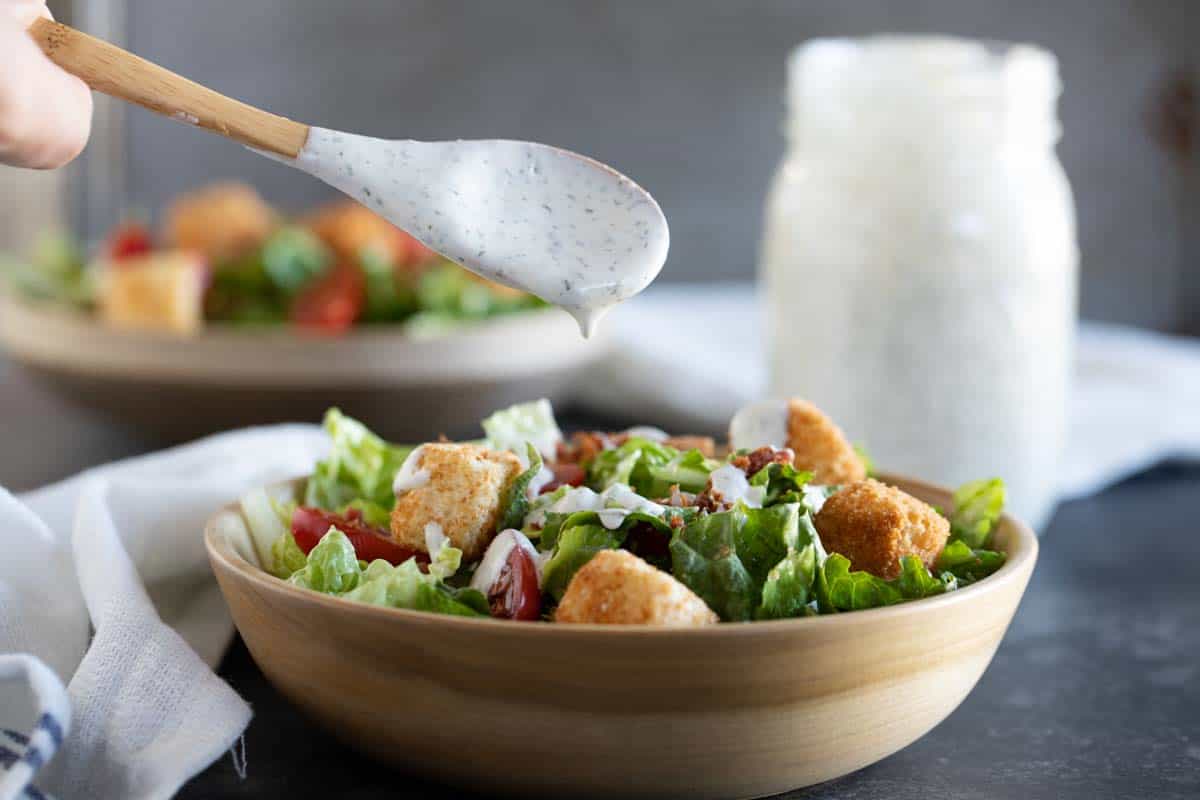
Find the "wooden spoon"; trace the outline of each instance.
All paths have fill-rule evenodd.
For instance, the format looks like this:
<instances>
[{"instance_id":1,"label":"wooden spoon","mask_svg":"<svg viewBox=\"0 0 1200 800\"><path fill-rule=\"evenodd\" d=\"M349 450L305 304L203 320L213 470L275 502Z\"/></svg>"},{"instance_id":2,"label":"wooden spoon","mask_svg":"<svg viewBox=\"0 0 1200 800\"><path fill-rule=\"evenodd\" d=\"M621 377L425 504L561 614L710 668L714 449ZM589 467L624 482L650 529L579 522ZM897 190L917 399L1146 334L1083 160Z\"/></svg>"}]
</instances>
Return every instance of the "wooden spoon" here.
<instances>
[{"instance_id":1,"label":"wooden spoon","mask_svg":"<svg viewBox=\"0 0 1200 800\"><path fill-rule=\"evenodd\" d=\"M96 90L243 143L255 151L302 170L346 192L442 254L489 279L532 293L573 313L586 335L609 307L643 290L662 269L669 245L669 231L660 207L645 190L613 169L581 155L542 144L502 140L435 142L378 139L306 125L227 97L103 41L56 22L39 17L28 31L49 58Z\"/></svg>"}]
</instances>

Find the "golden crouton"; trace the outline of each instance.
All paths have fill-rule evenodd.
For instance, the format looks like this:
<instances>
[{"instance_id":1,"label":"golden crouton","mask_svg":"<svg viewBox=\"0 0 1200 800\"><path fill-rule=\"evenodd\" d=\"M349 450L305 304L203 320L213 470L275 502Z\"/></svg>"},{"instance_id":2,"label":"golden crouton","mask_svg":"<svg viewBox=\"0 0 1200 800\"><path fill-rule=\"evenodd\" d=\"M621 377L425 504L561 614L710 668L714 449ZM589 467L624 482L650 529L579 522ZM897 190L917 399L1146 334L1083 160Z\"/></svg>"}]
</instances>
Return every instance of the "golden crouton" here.
<instances>
[{"instance_id":1,"label":"golden crouton","mask_svg":"<svg viewBox=\"0 0 1200 800\"><path fill-rule=\"evenodd\" d=\"M465 562L480 558L496 533L496 524L504 494L510 483L522 470L521 462L512 452L494 451L474 444L430 443L422 446L412 458L419 459L414 465L418 478L411 489L401 490L391 516L392 539L400 545L418 551L426 551L426 524L436 523L452 545L462 550Z\"/></svg>"},{"instance_id":2,"label":"golden crouton","mask_svg":"<svg viewBox=\"0 0 1200 800\"><path fill-rule=\"evenodd\" d=\"M865 466L853 447L846 439L839 427L827 416L811 403L794 397L788 403L787 433L788 437L787 446L795 453L794 464L798 469L811 470L814 474L814 482L820 484L840 484L863 480L866 476Z\"/></svg>"},{"instance_id":3,"label":"golden crouton","mask_svg":"<svg viewBox=\"0 0 1200 800\"><path fill-rule=\"evenodd\" d=\"M339 201L322 208L310 215L306 221L307 226L343 260L357 260L364 250L374 250L382 254L394 265L404 266L414 261L410 236L385 219L359 203L352 201Z\"/></svg>"},{"instance_id":4,"label":"golden crouton","mask_svg":"<svg viewBox=\"0 0 1200 800\"><path fill-rule=\"evenodd\" d=\"M203 257L197 253L182 251L159 251L139 256L128 257L117 263L105 263L97 291L97 305L100 318L110 325L129 329L166 331L185 334L197 331L203 325L203 300L207 269Z\"/></svg>"},{"instance_id":5,"label":"golden crouton","mask_svg":"<svg viewBox=\"0 0 1200 800\"><path fill-rule=\"evenodd\" d=\"M214 266L250 251L262 244L276 226L276 215L253 188L235 181L214 184L180 196L171 204L165 215L164 235L167 242L175 247L200 251L206 255Z\"/></svg>"},{"instance_id":6,"label":"golden crouton","mask_svg":"<svg viewBox=\"0 0 1200 800\"><path fill-rule=\"evenodd\" d=\"M814 521L824 548L831 553L839 553L849 559L854 569L860 569L891 580L900 574L900 558L909 555L917 555L927 567L932 567L945 545L950 531L949 521L928 505L896 488L870 479L845 486L826 501Z\"/></svg>"},{"instance_id":7,"label":"golden crouton","mask_svg":"<svg viewBox=\"0 0 1200 800\"><path fill-rule=\"evenodd\" d=\"M703 600L669 574L657 569L626 550L605 550L594 556L573 577L556 611L555 621L562 623L635 624L663 626L694 626L717 623L718 617Z\"/></svg>"}]
</instances>

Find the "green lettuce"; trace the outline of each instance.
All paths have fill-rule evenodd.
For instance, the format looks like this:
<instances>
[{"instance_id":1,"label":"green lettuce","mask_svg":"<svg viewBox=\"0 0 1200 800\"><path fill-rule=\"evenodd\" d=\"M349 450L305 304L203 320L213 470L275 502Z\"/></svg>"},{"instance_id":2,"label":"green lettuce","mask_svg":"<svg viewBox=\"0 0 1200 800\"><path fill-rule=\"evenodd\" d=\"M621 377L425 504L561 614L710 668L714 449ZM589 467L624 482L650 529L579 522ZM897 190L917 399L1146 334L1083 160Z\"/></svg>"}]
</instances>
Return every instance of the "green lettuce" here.
<instances>
[{"instance_id":1,"label":"green lettuce","mask_svg":"<svg viewBox=\"0 0 1200 800\"><path fill-rule=\"evenodd\" d=\"M352 502L362 500L383 508L391 508L394 504L392 484L395 475L414 447L389 444L373 433L363 424L343 414L337 408L331 408L325 415L324 426L332 441L330 456L316 464L313 475L309 479L305 495L305 504L333 511L343 509Z\"/></svg>"},{"instance_id":2,"label":"green lettuce","mask_svg":"<svg viewBox=\"0 0 1200 800\"><path fill-rule=\"evenodd\" d=\"M812 543L797 551L792 551L773 567L763 585L760 604L755 614L756 619L778 619L809 615L813 613L809 603L812 598L817 566L817 549Z\"/></svg>"},{"instance_id":3,"label":"green lettuce","mask_svg":"<svg viewBox=\"0 0 1200 800\"><path fill-rule=\"evenodd\" d=\"M333 262L333 256L319 238L306 228L295 226L285 226L273 233L264 243L261 254L264 271L275 287L285 296L294 295L326 272Z\"/></svg>"},{"instance_id":4,"label":"green lettuce","mask_svg":"<svg viewBox=\"0 0 1200 800\"><path fill-rule=\"evenodd\" d=\"M698 450L683 452L662 443L639 437L631 437L619 446L599 453L588 466L587 484L595 490L601 491L616 484L627 484L645 498L661 498L667 496L672 485L678 485L681 490L695 493L705 489L711 471L719 466L719 462L707 458Z\"/></svg>"},{"instance_id":5,"label":"green lettuce","mask_svg":"<svg viewBox=\"0 0 1200 800\"><path fill-rule=\"evenodd\" d=\"M725 621L742 621L751 619L760 605L763 587L772 569L791 553L815 544L812 525L802 526L799 503L783 504L767 508L749 508L740 503L731 510L698 517L676 533L670 544L673 575L700 597Z\"/></svg>"},{"instance_id":6,"label":"green lettuce","mask_svg":"<svg viewBox=\"0 0 1200 800\"><path fill-rule=\"evenodd\" d=\"M382 248L366 247L359 255L359 263L365 278L365 305L362 318L367 322L394 322L406 319L417 311L417 298L414 290L399 279L391 257Z\"/></svg>"},{"instance_id":7,"label":"green lettuce","mask_svg":"<svg viewBox=\"0 0 1200 800\"><path fill-rule=\"evenodd\" d=\"M92 271L86 267L82 249L75 239L57 232L45 232L37 237L28 260L0 260L0 270L16 290L35 300L49 300L75 306L87 306L93 299L95 284Z\"/></svg>"},{"instance_id":8,"label":"green lettuce","mask_svg":"<svg viewBox=\"0 0 1200 800\"><path fill-rule=\"evenodd\" d=\"M531 502L528 493L529 486L541 471L543 466L543 460L536 447L531 443L526 443L528 467L514 479L501 503L502 513L497 530L514 529L521 529L531 506Z\"/></svg>"},{"instance_id":9,"label":"green lettuce","mask_svg":"<svg viewBox=\"0 0 1200 800\"><path fill-rule=\"evenodd\" d=\"M955 539L948 542L939 557L936 567L940 572L952 574L957 580L959 586L969 585L995 572L1006 562L1005 554L995 551L970 547L963 539Z\"/></svg>"},{"instance_id":10,"label":"green lettuce","mask_svg":"<svg viewBox=\"0 0 1200 800\"><path fill-rule=\"evenodd\" d=\"M396 566L380 559L370 563L363 572L358 586L344 595L348 599L370 604L461 616L487 616L489 612L486 596L474 589L448 587L433 575L422 573L415 560L411 559Z\"/></svg>"},{"instance_id":11,"label":"green lettuce","mask_svg":"<svg viewBox=\"0 0 1200 800\"><path fill-rule=\"evenodd\" d=\"M892 582L864 571L850 571L850 559L835 553L829 555L817 573L816 596L820 613L831 613L869 609L937 595L956 587L953 575L933 576L916 555L904 556L901 560L902 574Z\"/></svg>"},{"instance_id":12,"label":"green lettuce","mask_svg":"<svg viewBox=\"0 0 1200 800\"><path fill-rule=\"evenodd\" d=\"M359 583L362 572L353 545L343 532L334 527L331 527L307 556L305 566L293 573L288 579L291 583L320 592L332 594L342 594L355 588Z\"/></svg>"},{"instance_id":13,"label":"green lettuce","mask_svg":"<svg viewBox=\"0 0 1200 800\"><path fill-rule=\"evenodd\" d=\"M597 512L580 512L570 516L579 520L564 526L556 536L553 554L543 567L543 591L551 595L556 601L561 599L575 573L594 556L603 550L619 548L628 533L624 527L610 530L601 525Z\"/></svg>"},{"instance_id":14,"label":"green lettuce","mask_svg":"<svg viewBox=\"0 0 1200 800\"><path fill-rule=\"evenodd\" d=\"M527 446L531 443L538 452L547 455L553 454L557 443L563 438L554 416L549 400L541 399L533 402L518 404L493 413L482 422L487 446L494 450L508 450L518 455L524 464L527 460Z\"/></svg>"},{"instance_id":15,"label":"green lettuce","mask_svg":"<svg viewBox=\"0 0 1200 800\"><path fill-rule=\"evenodd\" d=\"M369 604L464 616L488 616L487 598L475 589L448 586L443 581L457 570L461 562L461 551L444 543L433 556L428 573L422 572L414 558L395 566L380 558L367 565L357 559L353 546L347 537L335 527L331 527L308 555L303 567L292 574L288 580L295 585Z\"/></svg>"},{"instance_id":16,"label":"green lettuce","mask_svg":"<svg viewBox=\"0 0 1200 800\"><path fill-rule=\"evenodd\" d=\"M1006 488L1002 480L995 478L988 480L979 480L966 483L959 487L953 495L954 508L949 516L952 537L960 539L972 548L981 548L986 546L1005 506L1006 498Z\"/></svg>"},{"instance_id":17,"label":"green lettuce","mask_svg":"<svg viewBox=\"0 0 1200 800\"><path fill-rule=\"evenodd\" d=\"M293 534L290 530L286 530L272 542L270 550L270 564L267 571L279 578L286 580L298 571L304 569L307 563L307 557L296 542Z\"/></svg>"},{"instance_id":18,"label":"green lettuce","mask_svg":"<svg viewBox=\"0 0 1200 800\"><path fill-rule=\"evenodd\" d=\"M796 470L793 465L774 462L762 468L749 479L750 486L765 486L765 494L762 503L764 507L785 503L798 503L805 502L805 486L813 477L812 472Z\"/></svg>"},{"instance_id":19,"label":"green lettuce","mask_svg":"<svg viewBox=\"0 0 1200 800\"><path fill-rule=\"evenodd\" d=\"M624 544L631 530L639 524L647 525L667 540L672 534L671 518L677 514L684 519L694 517L694 510L670 508L661 517L643 511L632 511L626 514L616 528L610 529L604 526L599 511L585 511L548 514L545 525L539 533L537 544L540 551L552 553L543 569L543 589L557 600L561 598L575 573L597 553L605 549L616 549Z\"/></svg>"}]
</instances>

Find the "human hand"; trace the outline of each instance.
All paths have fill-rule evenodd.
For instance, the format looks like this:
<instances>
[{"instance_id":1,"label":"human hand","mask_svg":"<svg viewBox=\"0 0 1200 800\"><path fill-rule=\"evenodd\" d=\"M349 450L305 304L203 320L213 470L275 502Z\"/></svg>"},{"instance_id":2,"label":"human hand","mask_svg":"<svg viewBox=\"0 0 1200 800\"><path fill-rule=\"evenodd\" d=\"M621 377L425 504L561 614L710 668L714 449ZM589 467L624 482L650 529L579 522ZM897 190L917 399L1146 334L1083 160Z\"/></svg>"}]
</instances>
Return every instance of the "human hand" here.
<instances>
[{"instance_id":1,"label":"human hand","mask_svg":"<svg viewBox=\"0 0 1200 800\"><path fill-rule=\"evenodd\" d=\"M51 17L43 0L0 0L0 163L39 169L59 167L75 158L83 148L91 131L92 99L89 88L79 79L53 64L40 50L25 31L38 16Z\"/></svg>"}]
</instances>

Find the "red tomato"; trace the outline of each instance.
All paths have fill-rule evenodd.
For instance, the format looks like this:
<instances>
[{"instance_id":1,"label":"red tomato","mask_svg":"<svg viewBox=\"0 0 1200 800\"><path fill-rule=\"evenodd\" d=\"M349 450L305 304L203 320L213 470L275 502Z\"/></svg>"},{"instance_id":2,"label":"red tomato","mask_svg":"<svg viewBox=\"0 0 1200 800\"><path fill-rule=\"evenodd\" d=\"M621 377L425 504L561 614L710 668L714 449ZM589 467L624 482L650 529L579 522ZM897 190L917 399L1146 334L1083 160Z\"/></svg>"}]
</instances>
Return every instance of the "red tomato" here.
<instances>
[{"instance_id":1,"label":"red tomato","mask_svg":"<svg viewBox=\"0 0 1200 800\"><path fill-rule=\"evenodd\" d=\"M112 261L118 261L151 252L153 245L150 230L144 225L137 222L124 222L115 227L110 233L104 247L104 252L107 258Z\"/></svg>"},{"instance_id":2,"label":"red tomato","mask_svg":"<svg viewBox=\"0 0 1200 800\"><path fill-rule=\"evenodd\" d=\"M292 304L289 315L293 323L303 328L322 333L340 333L350 328L362 312L365 302L365 278L362 272L356 265L343 263L338 265L301 291Z\"/></svg>"},{"instance_id":3,"label":"red tomato","mask_svg":"<svg viewBox=\"0 0 1200 800\"><path fill-rule=\"evenodd\" d=\"M427 554L402 547L391 540L387 531L367 524L359 511L351 509L343 516L320 509L308 507L298 507L293 513L291 523L292 533L300 549L307 555L332 526L344 533L353 545L358 558L368 562L381 558L393 564L399 564L413 557L423 566L430 562Z\"/></svg>"},{"instance_id":4,"label":"red tomato","mask_svg":"<svg viewBox=\"0 0 1200 800\"><path fill-rule=\"evenodd\" d=\"M564 485L577 487L583 485L586 475L584 469L577 464L569 462L559 462L548 465L554 474L554 479L540 489L541 494L549 493Z\"/></svg>"},{"instance_id":5,"label":"red tomato","mask_svg":"<svg viewBox=\"0 0 1200 800\"><path fill-rule=\"evenodd\" d=\"M538 582L537 570L532 557L523 546L514 546L510 553L496 580L488 591L487 596L492 617L525 621L534 621L540 618L542 597Z\"/></svg>"}]
</instances>

